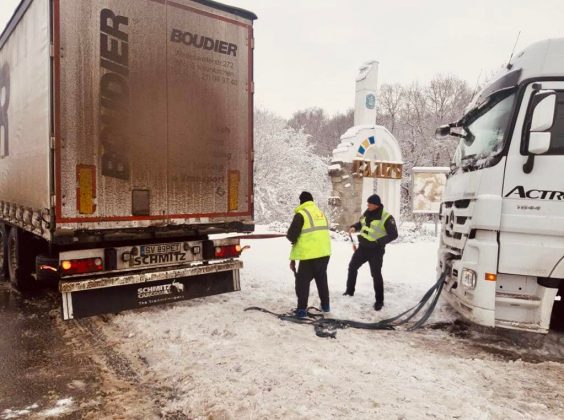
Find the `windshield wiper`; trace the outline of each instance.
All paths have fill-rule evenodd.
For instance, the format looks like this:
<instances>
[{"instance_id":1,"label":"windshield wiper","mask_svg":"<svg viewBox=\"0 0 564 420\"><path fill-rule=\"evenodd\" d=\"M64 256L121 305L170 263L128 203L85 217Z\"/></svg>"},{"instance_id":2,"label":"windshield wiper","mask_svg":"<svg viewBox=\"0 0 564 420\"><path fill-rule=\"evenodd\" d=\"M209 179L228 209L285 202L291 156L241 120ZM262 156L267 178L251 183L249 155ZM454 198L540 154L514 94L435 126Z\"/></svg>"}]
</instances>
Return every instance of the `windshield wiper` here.
<instances>
[{"instance_id":1,"label":"windshield wiper","mask_svg":"<svg viewBox=\"0 0 564 420\"><path fill-rule=\"evenodd\" d=\"M464 170L470 167L475 165L478 159L477 155L475 154L471 154L461 158L461 166Z\"/></svg>"}]
</instances>

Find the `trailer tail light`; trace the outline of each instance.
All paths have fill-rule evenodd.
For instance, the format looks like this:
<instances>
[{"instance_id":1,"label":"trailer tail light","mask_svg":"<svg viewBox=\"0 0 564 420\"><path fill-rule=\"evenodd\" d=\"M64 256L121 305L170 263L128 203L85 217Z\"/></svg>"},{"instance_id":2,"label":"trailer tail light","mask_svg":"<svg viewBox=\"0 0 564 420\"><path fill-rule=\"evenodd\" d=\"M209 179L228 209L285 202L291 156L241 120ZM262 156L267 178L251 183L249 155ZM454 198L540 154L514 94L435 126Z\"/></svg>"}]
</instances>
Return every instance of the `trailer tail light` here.
<instances>
[{"instance_id":1,"label":"trailer tail light","mask_svg":"<svg viewBox=\"0 0 564 420\"><path fill-rule=\"evenodd\" d=\"M240 255L241 251L241 246L239 244L235 245L215 246L215 257L218 258L224 258L237 257Z\"/></svg>"},{"instance_id":2,"label":"trailer tail light","mask_svg":"<svg viewBox=\"0 0 564 420\"><path fill-rule=\"evenodd\" d=\"M95 258L75 259L71 260L62 260L60 266L62 275L68 275L89 273L103 271L104 269L103 262L102 258L97 257Z\"/></svg>"}]
</instances>

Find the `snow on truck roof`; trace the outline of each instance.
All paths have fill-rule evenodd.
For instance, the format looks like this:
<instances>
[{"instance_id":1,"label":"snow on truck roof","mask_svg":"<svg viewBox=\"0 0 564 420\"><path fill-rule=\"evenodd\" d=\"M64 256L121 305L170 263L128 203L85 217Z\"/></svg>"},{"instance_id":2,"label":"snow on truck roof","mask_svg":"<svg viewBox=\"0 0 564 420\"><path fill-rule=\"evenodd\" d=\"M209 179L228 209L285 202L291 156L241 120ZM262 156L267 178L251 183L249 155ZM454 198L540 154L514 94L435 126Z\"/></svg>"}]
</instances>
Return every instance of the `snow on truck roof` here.
<instances>
[{"instance_id":1,"label":"snow on truck roof","mask_svg":"<svg viewBox=\"0 0 564 420\"><path fill-rule=\"evenodd\" d=\"M508 70L518 69L522 69L520 81L532 78L553 77L560 77L564 76L564 38L555 38L540 41L531 45L515 55L508 65Z\"/></svg>"},{"instance_id":2,"label":"snow on truck roof","mask_svg":"<svg viewBox=\"0 0 564 420\"><path fill-rule=\"evenodd\" d=\"M513 56L509 63L506 66L474 99L467 109L467 111L479 104L494 92L516 86L522 82L531 79L555 78L554 77L564 78L564 38L555 38L539 41L529 46Z\"/></svg>"},{"instance_id":3,"label":"snow on truck roof","mask_svg":"<svg viewBox=\"0 0 564 420\"><path fill-rule=\"evenodd\" d=\"M29 7L33 0L21 0L18 6L0 36L0 49L2 48L13 31ZM190 0L193 2L201 4L215 9L234 14L234 15L251 20L256 20L257 16L252 12L236 7L231 6L211 0Z\"/></svg>"}]
</instances>

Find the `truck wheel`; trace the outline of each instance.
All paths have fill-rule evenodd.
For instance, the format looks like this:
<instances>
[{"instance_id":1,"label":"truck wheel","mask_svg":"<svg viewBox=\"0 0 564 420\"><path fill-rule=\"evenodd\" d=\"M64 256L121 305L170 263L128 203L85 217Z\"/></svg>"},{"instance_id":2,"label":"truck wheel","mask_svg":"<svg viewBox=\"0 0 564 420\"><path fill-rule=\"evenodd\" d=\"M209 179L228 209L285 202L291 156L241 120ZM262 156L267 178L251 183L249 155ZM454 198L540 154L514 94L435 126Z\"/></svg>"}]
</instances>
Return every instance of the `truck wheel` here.
<instances>
[{"instance_id":1,"label":"truck wheel","mask_svg":"<svg viewBox=\"0 0 564 420\"><path fill-rule=\"evenodd\" d=\"M12 227L8 235L7 242L7 260L9 279L12 285L19 290L29 290L35 285L31 274L31 267L25 261L23 250L24 250L24 235L18 228Z\"/></svg>"},{"instance_id":2,"label":"truck wheel","mask_svg":"<svg viewBox=\"0 0 564 420\"><path fill-rule=\"evenodd\" d=\"M7 279L7 244L6 229L4 224L0 224L0 279L5 280Z\"/></svg>"}]
</instances>

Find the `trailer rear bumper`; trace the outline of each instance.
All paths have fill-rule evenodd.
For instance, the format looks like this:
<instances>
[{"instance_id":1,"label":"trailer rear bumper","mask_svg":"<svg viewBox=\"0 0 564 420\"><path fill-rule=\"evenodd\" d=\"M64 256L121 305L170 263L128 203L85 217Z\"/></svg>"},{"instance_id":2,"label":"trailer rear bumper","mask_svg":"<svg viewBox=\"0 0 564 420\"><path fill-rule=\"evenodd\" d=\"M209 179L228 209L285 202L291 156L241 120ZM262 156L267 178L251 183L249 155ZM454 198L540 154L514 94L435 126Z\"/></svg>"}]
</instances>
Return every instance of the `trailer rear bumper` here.
<instances>
[{"instance_id":1,"label":"trailer rear bumper","mask_svg":"<svg viewBox=\"0 0 564 420\"><path fill-rule=\"evenodd\" d=\"M166 303L213 295L240 290L239 270L244 265L238 259L219 263L150 272L136 273L130 273L118 276L79 280L59 281L59 288L63 299L62 309L64 320L79 318Z\"/></svg>"}]
</instances>

